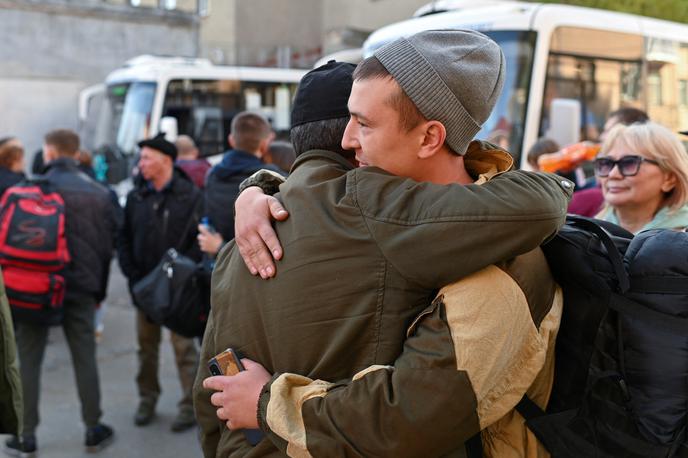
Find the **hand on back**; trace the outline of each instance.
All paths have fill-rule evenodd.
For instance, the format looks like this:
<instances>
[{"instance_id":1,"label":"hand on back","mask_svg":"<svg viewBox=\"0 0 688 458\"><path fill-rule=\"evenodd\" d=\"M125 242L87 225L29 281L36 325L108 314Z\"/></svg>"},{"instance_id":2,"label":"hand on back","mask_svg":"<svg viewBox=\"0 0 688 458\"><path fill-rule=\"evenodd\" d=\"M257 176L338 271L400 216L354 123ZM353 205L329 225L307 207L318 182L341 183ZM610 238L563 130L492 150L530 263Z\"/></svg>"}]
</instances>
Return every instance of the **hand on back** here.
<instances>
[{"instance_id":1,"label":"hand on back","mask_svg":"<svg viewBox=\"0 0 688 458\"><path fill-rule=\"evenodd\" d=\"M282 248L272 225L273 220L282 221L288 217L288 213L276 198L265 195L259 187L250 187L240 194L235 203L235 241L241 255L249 271L254 275L259 274L264 280L273 277L276 272L275 261L281 259L283 253Z\"/></svg>"}]
</instances>

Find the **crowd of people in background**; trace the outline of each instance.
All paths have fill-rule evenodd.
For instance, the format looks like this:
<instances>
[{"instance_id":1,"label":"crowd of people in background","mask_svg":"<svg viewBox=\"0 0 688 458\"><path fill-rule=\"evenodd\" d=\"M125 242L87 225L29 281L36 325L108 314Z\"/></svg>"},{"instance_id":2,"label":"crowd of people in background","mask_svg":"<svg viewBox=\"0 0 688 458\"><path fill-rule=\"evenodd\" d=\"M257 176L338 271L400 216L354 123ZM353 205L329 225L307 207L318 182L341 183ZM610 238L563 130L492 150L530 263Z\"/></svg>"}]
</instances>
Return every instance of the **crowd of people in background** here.
<instances>
[{"instance_id":1,"label":"crowd of people in background","mask_svg":"<svg viewBox=\"0 0 688 458\"><path fill-rule=\"evenodd\" d=\"M181 135L173 143L162 134L139 142L140 151L133 180L134 188L127 196L124 208L120 207L116 194L107 184L96 180L91 153L81 149L78 134L62 129L48 132L33 164L32 180L45 180L57 189L65 203L67 241L71 258L65 273L66 289L63 306L65 312L61 322L72 357L83 421L86 427L84 445L88 451L97 451L108 445L114 436L114 428L101 422L101 394L96 357L97 338L103 329L101 304L105 298L111 260L116 253L122 271L131 286L154 268L168 248L174 248L196 260L202 259L202 247L211 258L233 235L232 207L241 181L261 168L270 168L285 177L295 157L289 143L271 145L273 136L269 123L259 114L241 113L234 117L229 142L232 147L215 167L201 157L192 137ZM9 385L0 404L8 407L7 412L23 410L23 417L8 415L1 424L4 432L21 434L10 437L5 444L7 452L29 456L39 450L35 431L39 421L40 373L50 327L14 321L21 387ZM162 328L139 310L136 317L139 371L134 376L140 398L132 419L137 426L146 426L153 420L160 389L158 370ZM175 432L187 430L196 424L191 397L191 391L198 365L198 350L195 340L171 332L171 337L182 390L178 413L169 428ZM0 138L0 194L26 180L24 147L18 138ZM5 360L7 373L13 375L17 360ZM209 232L209 225L198 226L203 216L218 227ZM22 405L11 395L23 391ZM9 315L3 315L3 326L10 324ZM7 329L2 339L15 338ZM8 303L3 302L3 314L9 311ZM215 237L216 243L206 240Z\"/></svg>"}]
</instances>

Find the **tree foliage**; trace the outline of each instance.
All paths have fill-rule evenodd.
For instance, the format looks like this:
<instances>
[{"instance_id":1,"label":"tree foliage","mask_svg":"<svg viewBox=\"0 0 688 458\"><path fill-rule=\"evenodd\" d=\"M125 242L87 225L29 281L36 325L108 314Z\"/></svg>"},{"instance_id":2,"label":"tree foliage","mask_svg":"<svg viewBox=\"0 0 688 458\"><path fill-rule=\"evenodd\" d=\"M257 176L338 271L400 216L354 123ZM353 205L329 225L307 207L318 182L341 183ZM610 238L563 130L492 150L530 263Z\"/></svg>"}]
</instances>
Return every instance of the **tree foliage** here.
<instances>
[{"instance_id":1,"label":"tree foliage","mask_svg":"<svg viewBox=\"0 0 688 458\"><path fill-rule=\"evenodd\" d=\"M547 3L556 3L574 5L624 12L678 22L688 23L688 0L529 0Z\"/></svg>"}]
</instances>

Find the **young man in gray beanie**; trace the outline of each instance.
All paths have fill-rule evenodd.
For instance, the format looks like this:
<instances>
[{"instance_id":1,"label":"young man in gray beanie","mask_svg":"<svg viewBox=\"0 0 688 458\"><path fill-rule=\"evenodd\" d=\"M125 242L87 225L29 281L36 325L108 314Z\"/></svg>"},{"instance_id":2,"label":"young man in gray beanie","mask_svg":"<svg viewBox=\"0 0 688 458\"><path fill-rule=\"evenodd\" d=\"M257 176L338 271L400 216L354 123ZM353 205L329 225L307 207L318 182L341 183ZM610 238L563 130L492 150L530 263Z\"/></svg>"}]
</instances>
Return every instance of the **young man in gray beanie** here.
<instances>
[{"instance_id":1,"label":"young man in gray beanie","mask_svg":"<svg viewBox=\"0 0 688 458\"><path fill-rule=\"evenodd\" d=\"M513 162L505 152L483 143L467 143L487 117L501 86L503 61L496 45L480 34L462 31L420 33L410 39L409 64L399 74L385 67L382 59L371 59L357 69L349 103L351 118L344 134L343 147L353 149L361 165L375 165L347 172L342 195L321 196L331 216L351 239L341 252L317 235L320 221L302 215L314 229L298 232L302 241L320 246L321 252L315 263L289 255L295 241L284 223L276 228L287 249L272 287L272 301L279 297L279 307L273 310L293 336L286 340L274 326L268 332L290 356L282 363L234 334L242 328L236 322L221 330L273 371L300 366L307 377L288 373L269 375L258 365L246 360L247 371L237 376L206 379L205 387L223 391L213 394L213 404L221 406L216 414L233 428L260 426L272 443L290 456L436 456L459 450L467 439L496 421L506 441L487 450L495 456L510 447L525 449L522 424L507 417L526 390L541 404L546 400L552 370L544 369L561 313L561 300L539 249L486 268L444 288L420 316L403 318L404 303L432 284L445 285L446 274L492 251L522 234L510 233L496 239L474 225L478 221L509 221L525 209L517 209L507 218L498 202L520 207L528 193L518 190L495 201L470 202L469 194L455 195L456 190L478 192L482 187L455 183L482 183L510 168ZM489 110L458 97L451 101L436 97L432 77L419 71L413 53L425 52L425 43L448 38L476 43L454 54L454 60L469 59L469 69L491 64L491 56L498 57L493 87L482 93ZM299 302L291 301L274 288L276 282L293 280L295 271L310 266L310 284L296 292ZM403 334L394 324L407 329L408 339L393 368L385 354ZM361 315L357 296L377 292L377 312ZM294 202L296 186L289 186L294 174L281 189L284 205L294 214L301 215ZM335 384L323 381L325 372L338 372L352 366L353 379ZM335 215L351 204L366 223L360 227ZM455 114L444 120L428 119L436 105L448 102ZM236 309L231 297L217 303L217 308L230 303L235 315L257 309L267 319L261 300L249 305L249 310ZM404 72L413 70L427 87L405 89ZM325 289L328 255L341 267ZM320 161L321 179L336 181L334 170ZM446 186L435 187L393 177L378 168L388 172ZM456 219L458 206L463 208L464 226L438 227ZM314 349L304 344L319 333L325 340ZM508 177L524 172L511 172L489 182L486 189ZM224 274L217 289L229 289L232 283ZM362 261L363 271L350 271L350 264ZM303 302L313 302L313 308L301 316ZM377 253L389 261L384 267L375 261ZM331 310L338 329L324 319ZM335 231L328 235L328 242L342 237ZM316 359L308 365L310 349L316 351ZM365 238L373 238L375 247L365 247ZM447 131L445 122L464 132ZM551 192L571 187L557 183ZM468 242L472 240L453 252L454 243ZM337 295L343 302L337 307L332 301ZM383 289L365 284L365 277ZM431 232L417 233L418 224ZM405 324L388 319L396 314ZM259 391L258 419L256 423L256 402ZM318 192L311 182L309 194ZM398 243L409 236L411 244ZM453 76L450 70L439 79ZM535 222L543 215L530 215ZM304 324L291 328L299 319ZM236 259L236 253L222 253ZM336 373L330 380L342 380ZM503 229L497 224L489 231Z\"/></svg>"}]
</instances>

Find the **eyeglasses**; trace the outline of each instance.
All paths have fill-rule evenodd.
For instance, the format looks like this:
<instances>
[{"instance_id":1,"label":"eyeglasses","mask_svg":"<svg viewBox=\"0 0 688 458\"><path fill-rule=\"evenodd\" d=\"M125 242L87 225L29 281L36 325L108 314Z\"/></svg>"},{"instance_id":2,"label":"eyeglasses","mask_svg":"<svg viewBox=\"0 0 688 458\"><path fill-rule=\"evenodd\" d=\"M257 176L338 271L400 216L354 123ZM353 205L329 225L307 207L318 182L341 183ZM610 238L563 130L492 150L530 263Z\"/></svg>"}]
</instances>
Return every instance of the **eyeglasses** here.
<instances>
[{"instance_id":1,"label":"eyeglasses","mask_svg":"<svg viewBox=\"0 0 688 458\"><path fill-rule=\"evenodd\" d=\"M594 166L595 174L600 177L608 177L615 166L618 166L619 173L624 177L635 176L639 171L640 167L643 162L647 162L652 164L659 165L659 162L636 155L630 155L628 156L624 156L617 160L606 157L599 157L594 160Z\"/></svg>"}]
</instances>

